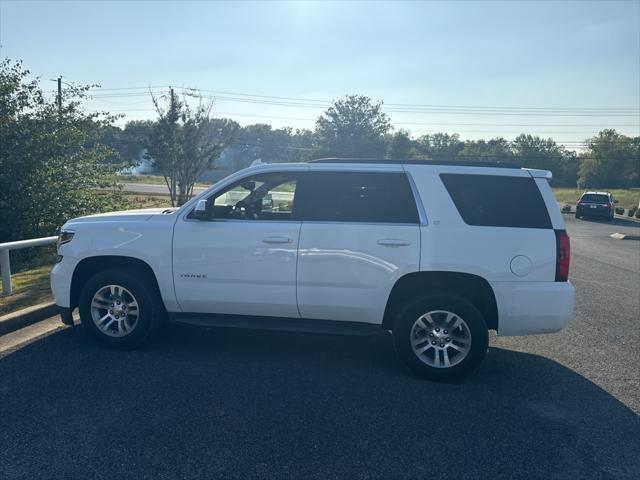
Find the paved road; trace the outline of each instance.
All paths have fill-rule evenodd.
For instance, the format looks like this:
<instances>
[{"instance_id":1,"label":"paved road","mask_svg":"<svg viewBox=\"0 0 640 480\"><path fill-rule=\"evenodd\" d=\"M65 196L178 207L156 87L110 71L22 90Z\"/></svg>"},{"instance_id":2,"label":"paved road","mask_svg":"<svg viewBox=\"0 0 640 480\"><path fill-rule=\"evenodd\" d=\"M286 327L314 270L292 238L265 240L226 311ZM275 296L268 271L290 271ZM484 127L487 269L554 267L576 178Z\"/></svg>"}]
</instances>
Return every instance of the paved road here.
<instances>
[{"instance_id":1,"label":"paved road","mask_svg":"<svg viewBox=\"0 0 640 480\"><path fill-rule=\"evenodd\" d=\"M174 328L150 347L132 352L115 352L87 345L73 329L63 329L0 358L0 478L347 478L638 478L640 474L640 323L640 241L610 239L611 232L640 234L639 224L617 220L612 224L581 221L567 218L573 244L572 277L578 292L576 318L564 333L539 337L493 338L489 355L477 373L459 384L436 384L414 378L395 357L389 335L359 338L212 329Z\"/></svg>"}]
</instances>

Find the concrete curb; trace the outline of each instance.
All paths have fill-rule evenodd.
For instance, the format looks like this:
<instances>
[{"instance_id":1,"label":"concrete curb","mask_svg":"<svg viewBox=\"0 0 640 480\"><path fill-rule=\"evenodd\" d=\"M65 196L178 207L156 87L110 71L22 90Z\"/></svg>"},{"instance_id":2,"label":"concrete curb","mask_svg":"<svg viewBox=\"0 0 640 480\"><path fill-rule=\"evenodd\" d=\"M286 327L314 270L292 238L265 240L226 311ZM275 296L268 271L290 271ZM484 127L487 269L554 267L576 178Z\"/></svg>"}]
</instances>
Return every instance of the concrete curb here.
<instances>
[{"instance_id":1,"label":"concrete curb","mask_svg":"<svg viewBox=\"0 0 640 480\"><path fill-rule=\"evenodd\" d=\"M618 240L640 240L640 236L634 235L630 235L618 233L615 233L610 235L611 238Z\"/></svg>"},{"instance_id":2,"label":"concrete curb","mask_svg":"<svg viewBox=\"0 0 640 480\"><path fill-rule=\"evenodd\" d=\"M59 313L58 306L52 302L47 302L26 308L0 317L0 335L3 335L51 317Z\"/></svg>"}]
</instances>

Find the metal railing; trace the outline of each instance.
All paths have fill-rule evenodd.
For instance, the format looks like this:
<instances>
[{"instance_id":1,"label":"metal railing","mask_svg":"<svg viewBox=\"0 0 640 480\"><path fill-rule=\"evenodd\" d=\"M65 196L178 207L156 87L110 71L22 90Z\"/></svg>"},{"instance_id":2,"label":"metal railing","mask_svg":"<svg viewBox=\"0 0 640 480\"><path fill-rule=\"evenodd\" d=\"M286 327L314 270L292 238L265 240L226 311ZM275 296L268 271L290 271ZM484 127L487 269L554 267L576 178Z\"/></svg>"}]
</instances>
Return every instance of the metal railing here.
<instances>
[{"instance_id":1,"label":"metal railing","mask_svg":"<svg viewBox=\"0 0 640 480\"><path fill-rule=\"evenodd\" d=\"M10 259L10 251L31 247L42 246L56 243L58 236L53 236L51 237L47 237L25 240L2 243L0 243L0 267L2 278L2 296L10 295L12 292Z\"/></svg>"}]
</instances>

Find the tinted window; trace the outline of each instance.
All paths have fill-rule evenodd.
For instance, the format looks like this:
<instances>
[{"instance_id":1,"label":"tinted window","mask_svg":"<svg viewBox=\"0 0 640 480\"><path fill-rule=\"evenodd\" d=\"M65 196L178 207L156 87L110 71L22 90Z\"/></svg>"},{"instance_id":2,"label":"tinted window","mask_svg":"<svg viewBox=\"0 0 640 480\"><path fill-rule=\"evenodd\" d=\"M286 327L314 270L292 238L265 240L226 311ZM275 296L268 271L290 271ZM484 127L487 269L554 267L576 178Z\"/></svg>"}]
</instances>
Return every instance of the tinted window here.
<instances>
[{"instance_id":1,"label":"tinted window","mask_svg":"<svg viewBox=\"0 0 640 480\"><path fill-rule=\"evenodd\" d=\"M507 227L534 228L552 228L546 207L537 186L532 178L503 176L452 174L439 175L464 221L469 225Z\"/></svg>"},{"instance_id":2,"label":"tinted window","mask_svg":"<svg viewBox=\"0 0 640 480\"><path fill-rule=\"evenodd\" d=\"M607 195L601 194L584 194L581 198L582 203L583 202L604 203L609 203L609 199Z\"/></svg>"},{"instance_id":3,"label":"tinted window","mask_svg":"<svg viewBox=\"0 0 640 480\"><path fill-rule=\"evenodd\" d=\"M300 180L299 194L302 202L302 220L342 222L399 223L419 223L416 205L407 176L402 173L338 172L311 172Z\"/></svg>"}]
</instances>

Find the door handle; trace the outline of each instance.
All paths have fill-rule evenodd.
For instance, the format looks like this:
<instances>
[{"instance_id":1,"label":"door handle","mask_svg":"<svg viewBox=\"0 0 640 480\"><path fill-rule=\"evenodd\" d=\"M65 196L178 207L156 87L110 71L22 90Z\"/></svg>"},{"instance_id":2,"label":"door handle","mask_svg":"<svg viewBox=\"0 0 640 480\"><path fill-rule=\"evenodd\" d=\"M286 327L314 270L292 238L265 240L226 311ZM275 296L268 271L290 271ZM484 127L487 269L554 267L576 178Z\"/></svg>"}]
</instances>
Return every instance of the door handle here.
<instances>
[{"instance_id":1,"label":"door handle","mask_svg":"<svg viewBox=\"0 0 640 480\"><path fill-rule=\"evenodd\" d=\"M291 238L282 236L270 236L262 239L263 244L264 243L271 244L285 244L290 243L292 242Z\"/></svg>"},{"instance_id":2,"label":"door handle","mask_svg":"<svg viewBox=\"0 0 640 480\"><path fill-rule=\"evenodd\" d=\"M395 247L400 246L407 246L411 245L411 242L407 240L402 239L398 239L389 238L385 239L381 239L376 242L380 245L387 246L391 246Z\"/></svg>"}]
</instances>

